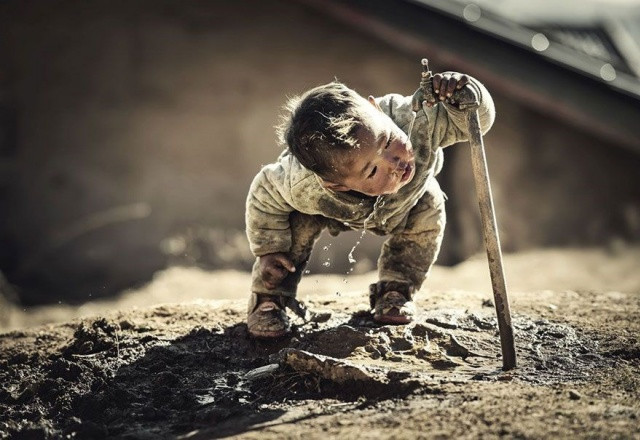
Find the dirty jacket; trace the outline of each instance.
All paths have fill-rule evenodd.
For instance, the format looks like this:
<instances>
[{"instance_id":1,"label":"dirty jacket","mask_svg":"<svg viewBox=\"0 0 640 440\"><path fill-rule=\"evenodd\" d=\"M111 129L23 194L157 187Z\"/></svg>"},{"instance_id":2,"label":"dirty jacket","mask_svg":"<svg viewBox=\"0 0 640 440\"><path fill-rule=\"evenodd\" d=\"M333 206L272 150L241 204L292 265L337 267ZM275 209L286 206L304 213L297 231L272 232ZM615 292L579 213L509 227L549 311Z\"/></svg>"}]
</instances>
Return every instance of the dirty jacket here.
<instances>
[{"instance_id":1,"label":"dirty jacket","mask_svg":"<svg viewBox=\"0 0 640 440\"><path fill-rule=\"evenodd\" d=\"M318 215L334 220L329 222L330 229L366 229L381 235L391 233L405 220L410 210L430 188L438 188L434 178L443 166L442 148L468 139L465 112L449 104L440 103L431 108L425 107L417 113L410 139L414 150L416 171L413 179L396 193L383 196L376 205L376 198L351 192L335 192L323 187L317 175L301 165L288 149L284 150L275 163L263 167L252 182L246 204L246 231L252 252L256 257L277 252L289 252L292 240L288 214L295 211L310 215ZM397 94L390 94L376 99L382 109L406 134L412 117L411 97ZM479 113L480 124L483 134L489 130L495 118L495 108L490 95L484 86L472 78L469 85L475 89L480 102Z\"/></svg>"}]
</instances>

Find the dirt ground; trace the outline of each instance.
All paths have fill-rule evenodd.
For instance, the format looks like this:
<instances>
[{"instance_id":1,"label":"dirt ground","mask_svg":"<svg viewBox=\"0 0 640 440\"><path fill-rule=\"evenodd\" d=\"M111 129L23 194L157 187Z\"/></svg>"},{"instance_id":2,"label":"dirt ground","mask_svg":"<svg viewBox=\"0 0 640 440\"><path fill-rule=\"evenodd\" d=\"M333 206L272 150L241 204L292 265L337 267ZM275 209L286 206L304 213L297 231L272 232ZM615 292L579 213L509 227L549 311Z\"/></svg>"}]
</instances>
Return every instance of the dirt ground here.
<instances>
[{"instance_id":1,"label":"dirt ground","mask_svg":"<svg viewBox=\"0 0 640 440\"><path fill-rule=\"evenodd\" d=\"M436 267L416 301L421 311L414 323L406 326L380 326L373 324L366 305L366 285L376 279L373 273L355 277L309 275L303 280L300 297L312 308L331 312L328 322L296 322L292 337L269 343L249 340L243 321L249 275L241 272L206 272L192 268L171 268L137 291L124 292L117 300L88 303L80 307L61 306L11 311L0 336L0 438L126 438L130 439L293 438L640 438L640 248L616 245L608 249L586 249L533 251L505 257L519 366L511 372L502 372L498 337L485 257L479 256L453 268Z\"/></svg>"}]
</instances>

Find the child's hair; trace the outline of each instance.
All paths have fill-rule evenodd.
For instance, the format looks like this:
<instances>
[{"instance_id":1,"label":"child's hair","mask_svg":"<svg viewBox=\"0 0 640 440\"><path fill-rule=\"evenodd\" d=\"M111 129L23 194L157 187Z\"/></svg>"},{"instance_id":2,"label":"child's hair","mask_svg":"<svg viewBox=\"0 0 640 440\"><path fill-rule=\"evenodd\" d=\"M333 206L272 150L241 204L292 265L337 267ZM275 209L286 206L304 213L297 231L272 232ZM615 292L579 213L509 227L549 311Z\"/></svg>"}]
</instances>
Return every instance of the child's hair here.
<instances>
[{"instance_id":1,"label":"child's hair","mask_svg":"<svg viewBox=\"0 0 640 440\"><path fill-rule=\"evenodd\" d=\"M358 141L355 135L356 130L361 124L362 118L359 108L363 99L359 94L338 81L334 81L325 85L319 86L306 92L302 96L291 98L285 106L286 113L277 129L279 140L282 145L286 145L303 166L324 178L335 177L338 171L336 165L342 157L341 153L358 147Z\"/></svg>"}]
</instances>

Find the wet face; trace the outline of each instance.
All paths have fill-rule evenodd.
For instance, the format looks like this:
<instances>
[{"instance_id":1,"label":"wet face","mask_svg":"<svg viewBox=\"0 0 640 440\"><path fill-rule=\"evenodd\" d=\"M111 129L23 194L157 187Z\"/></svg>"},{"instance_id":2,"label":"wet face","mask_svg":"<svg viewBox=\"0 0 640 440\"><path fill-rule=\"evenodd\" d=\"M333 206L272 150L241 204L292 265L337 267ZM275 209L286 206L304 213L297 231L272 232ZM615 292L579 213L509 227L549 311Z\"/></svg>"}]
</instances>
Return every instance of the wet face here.
<instances>
[{"instance_id":1,"label":"wet face","mask_svg":"<svg viewBox=\"0 0 640 440\"><path fill-rule=\"evenodd\" d=\"M353 190L367 195L374 196L395 193L401 188L412 180L415 174L415 162L413 149L407 135L370 99L369 103L363 99L363 125L357 130L356 135L360 146L346 154L338 168L341 177L337 179L333 187L327 186L337 191L344 191Z\"/></svg>"}]
</instances>

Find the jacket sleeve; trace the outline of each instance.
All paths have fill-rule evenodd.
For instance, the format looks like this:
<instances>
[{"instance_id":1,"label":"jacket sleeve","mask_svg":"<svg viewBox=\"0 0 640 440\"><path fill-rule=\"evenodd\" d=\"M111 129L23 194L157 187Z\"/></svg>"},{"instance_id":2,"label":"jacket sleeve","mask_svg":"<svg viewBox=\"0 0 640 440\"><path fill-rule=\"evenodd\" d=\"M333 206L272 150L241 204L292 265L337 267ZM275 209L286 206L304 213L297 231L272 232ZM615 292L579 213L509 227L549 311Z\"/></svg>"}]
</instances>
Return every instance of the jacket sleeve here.
<instances>
[{"instance_id":1,"label":"jacket sleeve","mask_svg":"<svg viewBox=\"0 0 640 440\"><path fill-rule=\"evenodd\" d=\"M251 184L246 203L245 219L247 235L252 253L256 256L260 256L277 252L288 252L292 244L289 215L295 209L291 207L290 199L289 176L286 167L280 162L263 167Z\"/></svg>"},{"instance_id":2,"label":"jacket sleeve","mask_svg":"<svg viewBox=\"0 0 640 440\"><path fill-rule=\"evenodd\" d=\"M413 143L428 145L432 150L441 147L445 147L459 142L468 140L468 136L466 120L466 112L448 103L440 102L432 107L425 107L417 113L412 135ZM390 94L377 99L378 103L384 112L392 118L400 127L406 131L412 118L411 96L403 96L396 94ZM475 92L480 104L478 109L480 126L484 135L491 127L495 119L495 107L491 96L485 87L473 77L468 84Z\"/></svg>"},{"instance_id":3,"label":"jacket sleeve","mask_svg":"<svg viewBox=\"0 0 640 440\"><path fill-rule=\"evenodd\" d=\"M441 102L433 107L425 109L432 136L431 142L433 147L445 147L460 142L465 141L469 138L466 120L466 111L458 108L450 104ZM495 117L495 108L493 100L487 89L480 82L471 77L468 86L472 88L479 100L478 114L481 130L483 135L487 133L494 123Z\"/></svg>"}]
</instances>

